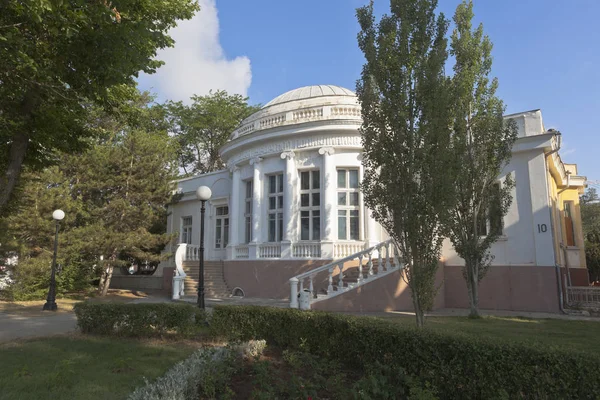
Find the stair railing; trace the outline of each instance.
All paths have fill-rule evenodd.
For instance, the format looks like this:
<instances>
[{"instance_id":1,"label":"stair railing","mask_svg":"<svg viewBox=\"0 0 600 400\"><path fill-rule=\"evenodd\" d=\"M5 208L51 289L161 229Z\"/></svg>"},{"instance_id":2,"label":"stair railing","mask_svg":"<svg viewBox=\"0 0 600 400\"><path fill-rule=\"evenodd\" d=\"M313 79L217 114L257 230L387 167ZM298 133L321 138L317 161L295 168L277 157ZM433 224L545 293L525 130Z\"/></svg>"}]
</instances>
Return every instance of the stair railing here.
<instances>
[{"instance_id":1,"label":"stair railing","mask_svg":"<svg viewBox=\"0 0 600 400\"><path fill-rule=\"evenodd\" d=\"M355 253L322 266L298 275L290 279L290 307L294 308L309 309L311 303L317 300L325 299L360 286L373 278L390 273L401 268L401 264L398 258L398 252L392 240L391 238L367 249ZM344 284L344 264L358 259L358 278L356 283ZM315 294L315 277L325 271L328 273L327 282L327 288L323 296ZM299 297L305 298L307 295L309 299L307 307L306 301L299 301ZM376 270L373 264L375 257L378 261ZM363 268L367 267L367 275L365 279Z\"/></svg>"},{"instance_id":2,"label":"stair railing","mask_svg":"<svg viewBox=\"0 0 600 400\"><path fill-rule=\"evenodd\" d=\"M175 300L180 299L180 297L184 295L184 283L186 275L183 268L183 261L187 259L186 255L188 251L187 244L183 243L179 243L175 255L175 265L176 267L174 273L172 285L172 299Z\"/></svg>"}]
</instances>

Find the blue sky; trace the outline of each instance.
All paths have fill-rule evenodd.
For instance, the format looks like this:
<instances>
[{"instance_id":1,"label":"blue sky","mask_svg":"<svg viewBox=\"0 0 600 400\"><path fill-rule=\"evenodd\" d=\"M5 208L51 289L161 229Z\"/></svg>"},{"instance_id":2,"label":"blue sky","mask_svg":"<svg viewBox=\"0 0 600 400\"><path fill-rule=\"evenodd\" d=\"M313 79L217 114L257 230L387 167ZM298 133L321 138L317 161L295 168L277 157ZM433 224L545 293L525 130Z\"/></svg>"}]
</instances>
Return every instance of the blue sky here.
<instances>
[{"instance_id":1,"label":"blue sky","mask_svg":"<svg viewBox=\"0 0 600 400\"><path fill-rule=\"evenodd\" d=\"M200 0L202 9L197 17L177 28L173 35L177 42L176 47L158 55L168 63L158 75L140 77L140 86L158 94L159 100L170 99L185 100L191 93L204 94L211 89L221 89L248 95L251 103L265 103L283 92L302 86L316 84L335 84L354 90L363 62L363 57L357 46L356 37L359 29L355 16L356 7L367 4L367 0L306 0L299 2L276 0L221 0ZM566 162L579 164L579 173L591 179L600 179L600 165L597 161L600 140L597 128L600 124L600 36L597 17L600 13L600 0L475 0L475 23L482 22L494 45L492 74L500 80L499 96L505 101L509 113L541 108L546 128L555 128L563 133L562 157ZM459 0L440 0L439 10L450 19ZM389 0L375 0L376 11L380 14L389 11Z\"/></svg>"}]
</instances>

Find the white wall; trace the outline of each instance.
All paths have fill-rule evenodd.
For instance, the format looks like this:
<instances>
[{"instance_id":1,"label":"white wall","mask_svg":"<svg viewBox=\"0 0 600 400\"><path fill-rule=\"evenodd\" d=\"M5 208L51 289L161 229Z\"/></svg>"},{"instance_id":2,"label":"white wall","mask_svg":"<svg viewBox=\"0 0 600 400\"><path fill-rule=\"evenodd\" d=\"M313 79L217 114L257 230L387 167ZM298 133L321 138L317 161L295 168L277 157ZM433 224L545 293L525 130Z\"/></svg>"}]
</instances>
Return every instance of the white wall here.
<instances>
[{"instance_id":1,"label":"white wall","mask_svg":"<svg viewBox=\"0 0 600 400\"><path fill-rule=\"evenodd\" d=\"M214 259L214 229L212 229L214 222L214 209L215 203L228 202L230 197L231 183L230 175L228 170L224 170L216 172L182 180L177 183L177 188L183 195L180 201L175 204L169 206L169 213L167 224L167 233L181 233L182 222L182 218L188 216L192 216L193 221L192 232L192 243L198 246L200 238L200 202L196 199L195 190L200 186L207 186L211 188L212 194L211 199L206 203L205 226L205 255L206 259ZM161 276L163 267L174 267L174 261L172 256L169 260L164 261L160 264L155 276ZM179 242L180 238L176 237L171 244L166 247L165 252L170 253L174 253Z\"/></svg>"},{"instance_id":2,"label":"white wall","mask_svg":"<svg viewBox=\"0 0 600 400\"><path fill-rule=\"evenodd\" d=\"M509 172L515 181L515 186L512 191L513 201L504 220L504 236L492 245L491 252L494 256L493 265L529 265L554 266L554 260L550 216L547 190L545 156L542 150L534 150L525 152L514 154L510 163L506 167L500 177L501 182ZM453 249L450 240L445 240L442 255L447 265L464 265L464 261L456 253ZM538 231L538 225L545 224L547 229L544 233Z\"/></svg>"}]
</instances>

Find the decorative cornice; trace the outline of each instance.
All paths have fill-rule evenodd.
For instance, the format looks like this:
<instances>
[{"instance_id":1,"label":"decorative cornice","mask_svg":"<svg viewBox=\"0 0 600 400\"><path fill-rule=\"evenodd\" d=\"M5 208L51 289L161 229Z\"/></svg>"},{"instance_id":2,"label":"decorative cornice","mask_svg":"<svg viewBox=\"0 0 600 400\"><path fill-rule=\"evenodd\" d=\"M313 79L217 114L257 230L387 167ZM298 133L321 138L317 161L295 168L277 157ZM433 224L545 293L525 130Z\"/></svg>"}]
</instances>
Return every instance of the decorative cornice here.
<instances>
[{"instance_id":1,"label":"decorative cornice","mask_svg":"<svg viewBox=\"0 0 600 400\"><path fill-rule=\"evenodd\" d=\"M250 159L249 162L250 165L257 165L264 159L260 157L254 157Z\"/></svg>"},{"instance_id":2,"label":"decorative cornice","mask_svg":"<svg viewBox=\"0 0 600 400\"><path fill-rule=\"evenodd\" d=\"M323 147L318 150L318 153L322 155L332 156L335 152L335 150L333 147L327 146L329 147Z\"/></svg>"},{"instance_id":3,"label":"decorative cornice","mask_svg":"<svg viewBox=\"0 0 600 400\"><path fill-rule=\"evenodd\" d=\"M296 162L296 167L299 168L304 167L308 167L315 164L317 160L319 157L316 151L306 151L299 153L295 160Z\"/></svg>"},{"instance_id":4,"label":"decorative cornice","mask_svg":"<svg viewBox=\"0 0 600 400\"><path fill-rule=\"evenodd\" d=\"M280 157L282 158L280 159L286 159L291 160L295 157L295 153L293 151L289 150L290 151L285 151L281 153Z\"/></svg>"},{"instance_id":5,"label":"decorative cornice","mask_svg":"<svg viewBox=\"0 0 600 400\"><path fill-rule=\"evenodd\" d=\"M328 135L302 136L292 139L286 139L266 144L256 146L246 150L235 153L228 161L228 163L235 164L240 164L244 161L268 155L280 153L292 150L296 150L323 147L343 147L362 148L361 138L359 134L353 135L333 135Z\"/></svg>"}]
</instances>

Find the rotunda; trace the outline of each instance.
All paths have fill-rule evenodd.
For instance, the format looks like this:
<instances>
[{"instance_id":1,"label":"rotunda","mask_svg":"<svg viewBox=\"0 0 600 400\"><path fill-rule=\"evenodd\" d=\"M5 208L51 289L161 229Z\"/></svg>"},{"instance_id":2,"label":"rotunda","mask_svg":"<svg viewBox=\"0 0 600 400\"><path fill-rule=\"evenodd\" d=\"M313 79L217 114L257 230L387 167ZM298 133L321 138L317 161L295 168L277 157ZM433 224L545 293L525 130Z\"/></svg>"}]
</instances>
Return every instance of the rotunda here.
<instances>
[{"instance_id":1,"label":"rotunda","mask_svg":"<svg viewBox=\"0 0 600 400\"><path fill-rule=\"evenodd\" d=\"M245 120L231 135L230 140L220 151L232 174L232 186L230 206L230 251L227 258L317 258L332 259L351 254L380 239L380 230L364 208L359 186L362 175L360 126L361 112L355 93L345 88L331 85L317 85L299 88L280 95Z\"/></svg>"}]
</instances>

